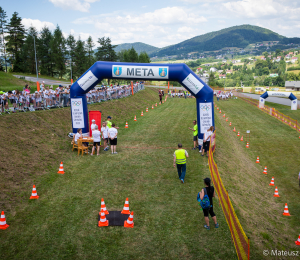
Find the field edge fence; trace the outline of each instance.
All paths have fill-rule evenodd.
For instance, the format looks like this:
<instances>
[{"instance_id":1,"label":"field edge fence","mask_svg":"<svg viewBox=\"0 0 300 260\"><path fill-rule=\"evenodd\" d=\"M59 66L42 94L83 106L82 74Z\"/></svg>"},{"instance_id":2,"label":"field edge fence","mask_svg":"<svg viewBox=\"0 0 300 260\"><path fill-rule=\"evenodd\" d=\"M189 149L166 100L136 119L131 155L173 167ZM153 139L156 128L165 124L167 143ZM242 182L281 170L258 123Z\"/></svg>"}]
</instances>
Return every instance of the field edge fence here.
<instances>
[{"instance_id":1,"label":"field edge fence","mask_svg":"<svg viewBox=\"0 0 300 260\"><path fill-rule=\"evenodd\" d=\"M211 176L215 189L218 195L219 201L221 206L227 223L230 230L231 235L236 251L238 259L245 260L250 259L250 239L246 235L235 212L227 191L223 183L213 156L215 150L216 130L211 137L211 140L215 140L210 142L209 155L208 159Z\"/></svg>"}]
</instances>

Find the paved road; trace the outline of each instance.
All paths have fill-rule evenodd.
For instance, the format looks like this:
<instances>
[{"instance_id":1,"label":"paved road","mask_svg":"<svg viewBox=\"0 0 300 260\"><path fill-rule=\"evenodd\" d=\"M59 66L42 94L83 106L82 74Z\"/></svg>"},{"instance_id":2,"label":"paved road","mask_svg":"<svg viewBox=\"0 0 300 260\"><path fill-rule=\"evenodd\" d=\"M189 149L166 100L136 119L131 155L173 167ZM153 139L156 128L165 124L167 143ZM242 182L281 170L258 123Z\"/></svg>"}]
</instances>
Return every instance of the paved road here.
<instances>
[{"instance_id":1,"label":"paved road","mask_svg":"<svg viewBox=\"0 0 300 260\"><path fill-rule=\"evenodd\" d=\"M270 97L269 97L265 100L268 102L270 102L284 105L289 106L291 106L291 100L287 98ZM255 99L259 100L259 97L262 95L254 94L242 93L242 94L252 98Z\"/></svg>"},{"instance_id":2,"label":"paved road","mask_svg":"<svg viewBox=\"0 0 300 260\"><path fill-rule=\"evenodd\" d=\"M44 81L46 85L60 85L67 86L71 84L70 82L66 82L57 80L51 80L42 78L38 78L40 79L38 80L40 83L40 84ZM37 78L35 77L33 77L25 76L25 79L26 80L28 81L37 82ZM18 78L23 77L24 77L24 76L20 75L12 75Z\"/></svg>"}]
</instances>

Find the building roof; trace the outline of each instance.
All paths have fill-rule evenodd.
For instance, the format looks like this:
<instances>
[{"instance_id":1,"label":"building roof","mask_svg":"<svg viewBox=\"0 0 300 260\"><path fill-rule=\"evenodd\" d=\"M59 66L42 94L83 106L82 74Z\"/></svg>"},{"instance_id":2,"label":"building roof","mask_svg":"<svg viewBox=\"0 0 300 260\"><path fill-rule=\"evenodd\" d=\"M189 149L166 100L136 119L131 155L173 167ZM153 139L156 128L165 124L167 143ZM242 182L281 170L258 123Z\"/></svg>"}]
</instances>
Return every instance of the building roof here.
<instances>
[{"instance_id":1,"label":"building roof","mask_svg":"<svg viewBox=\"0 0 300 260\"><path fill-rule=\"evenodd\" d=\"M300 85L300 81L286 81L285 83L285 87L298 87L299 89Z\"/></svg>"}]
</instances>

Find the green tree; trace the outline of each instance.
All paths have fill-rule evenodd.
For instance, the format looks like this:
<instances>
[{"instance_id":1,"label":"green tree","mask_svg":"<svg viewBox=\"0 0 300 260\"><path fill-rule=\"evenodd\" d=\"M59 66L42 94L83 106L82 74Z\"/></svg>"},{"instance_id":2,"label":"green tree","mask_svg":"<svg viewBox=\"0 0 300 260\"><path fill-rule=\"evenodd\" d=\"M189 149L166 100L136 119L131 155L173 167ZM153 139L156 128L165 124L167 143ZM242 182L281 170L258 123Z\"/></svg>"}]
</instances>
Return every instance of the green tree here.
<instances>
[{"instance_id":1,"label":"green tree","mask_svg":"<svg viewBox=\"0 0 300 260\"><path fill-rule=\"evenodd\" d=\"M118 56L117 60L121 62L125 62L125 60L124 55L126 51L127 53L127 50L124 49L120 50L117 54L117 58Z\"/></svg>"},{"instance_id":2,"label":"green tree","mask_svg":"<svg viewBox=\"0 0 300 260\"><path fill-rule=\"evenodd\" d=\"M86 71L87 67L87 59L85 46L85 42L81 40L80 36L77 42L76 41L76 46L74 51L75 55L74 60L74 76L76 76L78 78Z\"/></svg>"},{"instance_id":3,"label":"green tree","mask_svg":"<svg viewBox=\"0 0 300 260\"><path fill-rule=\"evenodd\" d=\"M139 59L138 54L133 47L132 45L132 48L129 50L128 55L128 61L126 62L139 62Z\"/></svg>"},{"instance_id":4,"label":"green tree","mask_svg":"<svg viewBox=\"0 0 300 260\"><path fill-rule=\"evenodd\" d=\"M117 45L113 45L111 44L111 40L108 36L107 38L103 37L101 38L99 38L97 42L98 42L100 46L97 48L96 57L98 61L116 61L117 59L118 58L114 49Z\"/></svg>"},{"instance_id":5,"label":"green tree","mask_svg":"<svg viewBox=\"0 0 300 260\"><path fill-rule=\"evenodd\" d=\"M25 35L25 29L22 23L20 22L22 21L21 17L19 17L17 12L14 12L11 19L7 26L7 36L5 36L6 44L6 49L9 54L11 54L11 56L9 59L11 64L13 64L13 71L20 71L22 70L21 57L21 49L24 43Z\"/></svg>"},{"instance_id":6,"label":"green tree","mask_svg":"<svg viewBox=\"0 0 300 260\"><path fill-rule=\"evenodd\" d=\"M65 64L66 58L65 59L66 53L66 41L58 24L53 34L53 37L51 43L51 49L53 58L54 66L54 73L57 73L60 78L62 78L63 74L66 72L66 68Z\"/></svg>"},{"instance_id":7,"label":"green tree","mask_svg":"<svg viewBox=\"0 0 300 260\"><path fill-rule=\"evenodd\" d=\"M139 55L138 59L139 63L149 63L151 62L149 57L147 53L145 52L141 52Z\"/></svg>"},{"instance_id":8,"label":"green tree","mask_svg":"<svg viewBox=\"0 0 300 260\"><path fill-rule=\"evenodd\" d=\"M91 36L89 36L86 42L86 47L85 45L87 56L87 66L90 67L95 63L94 52L93 47L94 49L95 45Z\"/></svg>"},{"instance_id":9,"label":"green tree","mask_svg":"<svg viewBox=\"0 0 300 260\"><path fill-rule=\"evenodd\" d=\"M37 35L38 33L36 29L37 28L31 27L28 29L27 36L22 47L21 53L22 65L22 71L32 73L30 74L35 74L36 72L35 52L34 45L34 36L36 40L37 39Z\"/></svg>"},{"instance_id":10,"label":"green tree","mask_svg":"<svg viewBox=\"0 0 300 260\"><path fill-rule=\"evenodd\" d=\"M5 71L7 72L7 58L5 42L5 34L7 30L6 26L7 22L7 16L5 11L0 6L0 53L2 53L2 55L0 55L0 59L1 69L2 71L2 62L5 67Z\"/></svg>"},{"instance_id":11,"label":"green tree","mask_svg":"<svg viewBox=\"0 0 300 260\"><path fill-rule=\"evenodd\" d=\"M213 72L210 72L209 76L208 85L211 86L215 86L216 84L216 82L215 77Z\"/></svg>"},{"instance_id":12,"label":"green tree","mask_svg":"<svg viewBox=\"0 0 300 260\"><path fill-rule=\"evenodd\" d=\"M38 40L37 51L40 62L39 71L42 75L53 76L54 64L54 60L52 53L51 44L53 36L51 32L48 27L43 27L40 33L40 36Z\"/></svg>"},{"instance_id":13,"label":"green tree","mask_svg":"<svg viewBox=\"0 0 300 260\"><path fill-rule=\"evenodd\" d=\"M76 41L73 35L71 34L67 37L66 41L66 45L67 51L66 50L67 58L69 61L69 65L67 69L66 69L68 74L70 77L70 78L74 79L73 75L75 74L71 73L71 69L73 72L73 64L75 59L75 55Z\"/></svg>"}]
</instances>

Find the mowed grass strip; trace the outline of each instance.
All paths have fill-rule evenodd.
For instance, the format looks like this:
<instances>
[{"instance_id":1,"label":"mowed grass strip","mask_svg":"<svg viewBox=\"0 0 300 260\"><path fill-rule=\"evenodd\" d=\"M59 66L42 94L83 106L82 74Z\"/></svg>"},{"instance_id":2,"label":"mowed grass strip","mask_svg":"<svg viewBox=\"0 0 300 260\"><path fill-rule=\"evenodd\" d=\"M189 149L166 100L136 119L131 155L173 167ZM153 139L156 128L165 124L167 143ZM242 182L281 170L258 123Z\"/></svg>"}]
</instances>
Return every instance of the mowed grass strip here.
<instances>
[{"instance_id":1,"label":"mowed grass strip","mask_svg":"<svg viewBox=\"0 0 300 260\"><path fill-rule=\"evenodd\" d=\"M39 111L6 115L1 116L0 131L0 138L1 142L0 149L0 208L6 211L6 215L10 214L15 215L15 207L23 207L23 203L27 203L27 196L29 188L34 183L39 184L39 176L46 174L58 167L59 163L74 156L70 151L70 144L71 140L67 135L72 129L70 108L64 108L47 111ZM110 114L113 118L113 122L121 126L125 125L125 121L133 117L148 106L158 100L158 94L156 89L148 88L145 90L141 91L134 95L126 98L108 101L87 106L89 110L99 110L103 112L103 121Z\"/></svg>"},{"instance_id":2,"label":"mowed grass strip","mask_svg":"<svg viewBox=\"0 0 300 260\"><path fill-rule=\"evenodd\" d=\"M101 156L79 156L69 151L70 156L64 162L65 175L58 175L56 169L41 177L37 189L40 200L31 201L12 218L7 219L11 226L4 232L0 232L1 242L0 255L10 258L59 259L199 259L237 259L228 227L217 199L213 200L220 228L215 230L212 220L210 232L204 229L204 217L196 198L197 193L203 186L203 178L209 176L207 157L201 157L198 151L192 151L192 131L188 130L196 116L195 99L169 99L166 103L144 114L144 118L137 114L137 122L133 122L133 117L128 120L129 128L120 125L118 140L118 154L113 155L109 152L101 151ZM122 210L126 197L129 198L130 210L134 212L135 227L131 229L120 227L97 227L97 217L102 196L108 210ZM181 184L173 164L173 152L180 141L189 153L185 183Z\"/></svg>"},{"instance_id":3,"label":"mowed grass strip","mask_svg":"<svg viewBox=\"0 0 300 260\"><path fill-rule=\"evenodd\" d=\"M291 106L287 106L279 104L268 102L266 102L266 105L270 107L274 108L280 112L293 119L298 121L299 125L300 123L300 110L291 110Z\"/></svg>"},{"instance_id":4,"label":"mowed grass strip","mask_svg":"<svg viewBox=\"0 0 300 260\"><path fill-rule=\"evenodd\" d=\"M264 113L257 108L241 100L234 100L215 102L222 110L222 114L215 113L217 133L217 148L215 156L223 182L228 191L236 212L246 233L251 239L251 259L263 259L262 250L299 250L294 242L300 233L299 184L297 177L299 172L300 156L300 141L295 130L283 124L278 120ZM246 130L251 130L250 148L246 150ZM292 217L287 217L282 215L286 203L288 203L289 210ZM278 189L280 198L273 197L276 185ZM268 186L273 176L275 180L275 186ZM263 174L264 166L268 167L268 175ZM229 119L227 123L222 116L224 112ZM261 164L255 164L257 155ZM242 135L245 141L239 141ZM231 120L233 126L228 126ZM235 126L237 132L232 132ZM239 130L240 137L236 137Z\"/></svg>"}]
</instances>

